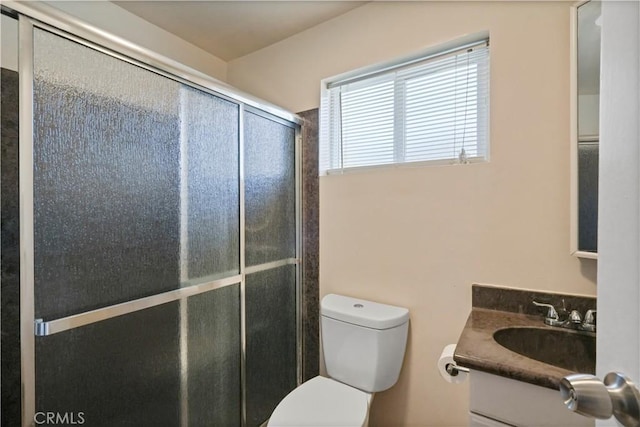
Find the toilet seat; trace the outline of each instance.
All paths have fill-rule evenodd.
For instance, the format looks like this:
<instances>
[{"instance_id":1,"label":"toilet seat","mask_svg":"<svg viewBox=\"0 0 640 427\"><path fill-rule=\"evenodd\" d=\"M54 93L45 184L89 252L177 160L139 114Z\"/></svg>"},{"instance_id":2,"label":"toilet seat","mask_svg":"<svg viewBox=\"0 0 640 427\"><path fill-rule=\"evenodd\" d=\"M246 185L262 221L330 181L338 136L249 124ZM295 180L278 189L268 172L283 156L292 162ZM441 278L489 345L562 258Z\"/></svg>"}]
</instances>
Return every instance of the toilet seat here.
<instances>
[{"instance_id":1,"label":"toilet seat","mask_svg":"<svg viewBox=\"0 0 640 427\"><path fill-rule=\"evenodd\" d=\"M369 407L369 394L344 384L328 378L318 376L303 384L288 394L278 405L274 411L268 423L268 427L301 427L305 426L324 427L363 427L367 419Z\"/></svg>"}]
</instances>

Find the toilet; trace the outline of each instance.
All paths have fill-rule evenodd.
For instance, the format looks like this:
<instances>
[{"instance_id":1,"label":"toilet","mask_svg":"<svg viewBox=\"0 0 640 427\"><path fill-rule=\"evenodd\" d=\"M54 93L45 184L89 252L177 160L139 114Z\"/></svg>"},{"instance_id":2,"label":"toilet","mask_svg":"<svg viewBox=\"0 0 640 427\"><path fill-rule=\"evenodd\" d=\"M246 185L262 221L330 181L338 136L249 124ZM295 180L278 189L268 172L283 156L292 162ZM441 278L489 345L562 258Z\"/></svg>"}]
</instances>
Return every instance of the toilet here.
<instances>
[{"instance_id":1,"label":"toilet","mask_svg":"<svg viewBox=\"0 0 640 427\"><path fill-rule=\"evenodd\" d=\"M409 309L329 293L322 300L320 309L324 360L329 378L318 376L304 383L291 392L278 404L268 422L268 427L366 427L373 393L388 389L396 383L402 366L406 345L409 320Z\"/></svg>"}]
</instances>

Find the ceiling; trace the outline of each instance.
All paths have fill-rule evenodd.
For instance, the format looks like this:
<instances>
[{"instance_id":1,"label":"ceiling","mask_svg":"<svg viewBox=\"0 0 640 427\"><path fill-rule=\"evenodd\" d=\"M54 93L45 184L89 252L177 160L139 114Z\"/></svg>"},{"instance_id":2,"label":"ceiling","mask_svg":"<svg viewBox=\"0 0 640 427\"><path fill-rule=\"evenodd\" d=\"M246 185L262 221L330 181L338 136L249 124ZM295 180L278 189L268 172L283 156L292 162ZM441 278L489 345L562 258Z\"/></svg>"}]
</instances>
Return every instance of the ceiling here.
<instances>
[{"instance_id":1,"label":"ceiling","mask_svg":"<svg viewBox=\"0 0 640 427\"><path fill-rule=\"evenodd\" d=\"M263 48L363 5L367 1L183 1L113 1L118 6L228 62Z\"/></svg>"}]
</instances>

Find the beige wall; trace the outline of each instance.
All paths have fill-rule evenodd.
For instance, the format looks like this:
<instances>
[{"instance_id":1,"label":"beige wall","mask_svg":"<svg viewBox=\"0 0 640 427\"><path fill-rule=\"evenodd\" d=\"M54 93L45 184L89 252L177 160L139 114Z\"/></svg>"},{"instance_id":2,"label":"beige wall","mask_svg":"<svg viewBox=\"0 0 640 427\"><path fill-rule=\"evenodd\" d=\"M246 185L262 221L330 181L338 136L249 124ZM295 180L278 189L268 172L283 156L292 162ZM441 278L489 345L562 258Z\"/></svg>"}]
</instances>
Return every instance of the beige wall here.
<instances>
[{"instance_id":1,"label":"beige wall","mask_svg":"<svg viewBox=\"0 0 640 427\"><path fill-rule=\"evenodd\" d=\"M227 64L229 83L296 112L319 106L320 80L346 71L404 55L467 34L489 30L491 39L491 162L473 165L392 169L325 177L320 179L320 295L335 292L409 307L411 314L410 339L405 364L397 386L375 397L371 425L442 426L467 424L468 385L451 385L442 381L436 370L436 360L445 343L456 342L470 309L470 284L480 282L516 287L595 295L595 261L578 259L569 255L569 3L534 2L374 2L277 44Z\"/></svg>"}]
</instances>

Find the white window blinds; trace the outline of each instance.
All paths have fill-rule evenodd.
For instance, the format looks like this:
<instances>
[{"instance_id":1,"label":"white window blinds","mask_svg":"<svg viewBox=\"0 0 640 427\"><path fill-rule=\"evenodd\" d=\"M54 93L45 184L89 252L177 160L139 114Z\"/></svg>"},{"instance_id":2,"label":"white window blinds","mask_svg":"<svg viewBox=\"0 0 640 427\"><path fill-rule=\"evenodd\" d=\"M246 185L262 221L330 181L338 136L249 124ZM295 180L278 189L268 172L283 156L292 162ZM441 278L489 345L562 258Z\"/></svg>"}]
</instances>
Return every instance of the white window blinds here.
<instances>
[{"instance_id":1,"label":"white window blinds","mask_svg":"<svg viewBox=\"0 0 640 427\"><path fill-rule=\"evenodd\" d=\"M487 40L379 70L339 81L327 83L322 95L321 110L321 135L320 170L321 174L341 171L352 168L416 162L457 163L486 160L488 156L489 92L489 46Z\"/></svg>"}]
</instances>

